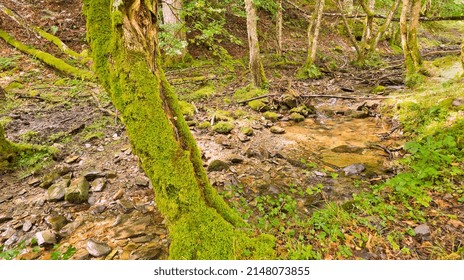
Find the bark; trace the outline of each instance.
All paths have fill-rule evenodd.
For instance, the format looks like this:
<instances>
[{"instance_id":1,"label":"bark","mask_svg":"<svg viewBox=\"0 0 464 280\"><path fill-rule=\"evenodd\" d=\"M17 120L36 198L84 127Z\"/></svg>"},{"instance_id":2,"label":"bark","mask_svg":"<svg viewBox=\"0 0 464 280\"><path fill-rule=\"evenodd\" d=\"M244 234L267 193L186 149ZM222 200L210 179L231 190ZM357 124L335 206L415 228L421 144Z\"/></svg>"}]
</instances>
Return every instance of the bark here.
<instances>
[{"instance_id":1,"label":"bark","mask_svg":"<svg viewBox=\"0 0 464 280\"><path fill-rule=\"evenodd\" d=\"M182 19L181 13L183 6L182 0L162 0L162 9L163 23L165 24L172 25L173 29L168 30L173 33L171 35L175 38L182 41L186 41L186 35L183 18ZM187 49L186 47L182 49L180 54L174 58L175 61L179 61L183 59L187 53Z\"/></svg>"},{"instance_id":2,"label":"bark","mask_svg":"<svg viewBox=\"0 0 464 280\"><path fill-rule=\"evenodd\" d=\"M316 60L316 54L321 23L323 10L324 8L325 0L318 0L316 3L316 7L314 13L313 18L308 28L308 56L306 64L309 65L314 64L315 58ZM314 26L314 30L312 32L312 30L313 25Z\"/></svg>"},{"instance_id":3,"label":"bark","mask_svg":"<svg viewBox=\"0 0 464 280\"><path fill-rule=\"evenodd\" d=\"M463 38L461 46L461 61L463 69L464 70L464 38ZM464 76L464 72L463 73L463 78Z\"/></svg>"},{"instance_id":4,"label":"bark","mask_svg":"<svg viewBox=\"0 0 464 280\"><path fill-rule=\"evenodd\" d=\"M9 142L5 137L3 128L1 124L0 125L0 170L4 167L8 165L9 161L10 163L16 155L17 149L14 145Z\"/></svg>"},{"instance_id":5,"label":"bark","mask_svg":"<svg viewBox=\"0 0 464 280\"><path fill-rule=\"evenodd\" d=\"M277 3L278 5L276 17L276 27L277 47L277 55L280 56L282 55L282 35L283 17L283 13L282 0L278 0Z\"/></svg>"},{"instance_id":6,"label":"bark","mask_svg":"<svg viewBox=\"0 0 464 280\"><path fill-rule=\"evenodd\" d=\"M245 246L250 246L255 258L271 258L273 254L273 238L264 235L257 239L248 238L248 232L236 228L247 226L236 212L230 209L210 184L203 166L199 151L180 110L177 98L168 84L161 68L157 37L157 1L141 0L86 0L84 7L87 20L87 34L94 58L97 75L109 93L114 104L121 113L134 151L139 157L142 167L152 183L158 208L166 219L171 240L170 259L226 259L239 258Z\"/></svg>"},{"instance_id":7,"label":"bark","mask_svg":"<svg viewBox=\"0 0 464 280\"><path fill-rule=\"evenodd\" d=\"M358 58L358 60L362 60L363 59L363 55L362 51L357 42L355 37L354 36L349 24L346 16L343 10L342 4L341 4L340 0L335 0L335 3L336 5L345 27L347 30L347 34L348 32L349 39L356 51Z\"/></svg>"},{"instance_id":8,"label":"bark","mask_svg":"<svg viewBox=\"0 0 464 280\"><path fill-rule=\"evenodd\" d=\"M247 18L247 28L249 48L249 68L252 78L252 82L255 87L261 88L267 86L267 80L265 76L264 69L261 61L257 30L257 20L256 9L253 0L245 0L245 6Z\"/></svg>"},{"instance_id":9,"label":"bark","mask_svg":"<svg viewBox=\"0 0 464 280\"><path fill-rule=\"evenodd\" d=\"M359 1L366 14L365 24L364 27L362 39L361 44L363 48L365 53L369 51L367 48L371 45L369 43L371 40L373 31L374 15L375 0L361 0Z\"/></svg>"},{"instance_id":10,"label":"bark","mask_svg":"<svg viewBox=\"0 0 464 280\"><path fill-rule=\"evenodd\" d=\"M419 24L421 1L419 0L403 0L403 5L400 18L400 26L401 42L405 61L406 71L406 79L411 76L417 74L421 70L422 66L422 60L419 51L417 35Z\"/></svg>"},{"instance_id":11,"label":"bark","mask_svg":"<svg viewBox=\"0 0 464 280\"><path fill-rule=\"evenodd\" d=\"M388 29L392 21L393 17L397 10L401 2L401 0L396 0L394 4L392 6L388 14L384 23L379 29L374 39L371 44L371 50L375 50L380 40Z\"/></svg>"}]
</instances>

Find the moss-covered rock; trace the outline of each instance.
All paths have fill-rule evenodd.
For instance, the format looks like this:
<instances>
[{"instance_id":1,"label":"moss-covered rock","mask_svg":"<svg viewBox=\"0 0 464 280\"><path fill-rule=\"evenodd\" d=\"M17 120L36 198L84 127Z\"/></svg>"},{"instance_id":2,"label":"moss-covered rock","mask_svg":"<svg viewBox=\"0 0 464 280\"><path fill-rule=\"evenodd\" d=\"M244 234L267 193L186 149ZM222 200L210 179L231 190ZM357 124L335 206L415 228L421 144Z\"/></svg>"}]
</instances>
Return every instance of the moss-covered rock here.
<instances>
[{"instance_id":1,"label":"moss-covered rock","mask_svg":"<svg viewBox=\"0 0 464 280\"><path fill-rule=\"evenodd\" d=\"M80 203L87 202L87 201L89 197L88 191L89 193L89 186L90 188L89 182L84 178L86 177L81 177L72 181L70 185L65 190L65 200L71 203Z\"/></svg>"},{"instance_id":2,"label":"moss-covered rock","mask_svg":"<svg viewBox=\"0 0 464 280\"><path fill-rule=\"evenodd\" d=\"M375 86L377 87L372 88L371 92L375 94L379 94L385 92L386 88L387 87L380 85Z\"/></svg>"},{"instance_id":3,"label":"moss-covered rock","mask_svg":"<svg viewBox=\"0 0 464 280\"><path fill-rule=\"evenodd\" d=\"M248 100L249 99L267 94L269 92L266 90L254 87L250 85L249 86L239 89L238 90L234 92L233 97L236 101Z\"/></svg>"},{"instance_id":4,"label":"moss-covered rock","mask_svg":"<svg viewBox=\"0 0 464 280\"><path fill-rule=\"evenodd\" d=\"M308 116L316 114L316 108L313 106L300 105L300 106L293 108L290 111L290 113L297 113L304 116L304 117L308 117Z\"/></svg>"},{"instance_id":5,"label":"moss-covered rock","mask_svg":"<svg viewBox=\"0 0 464 280\"><path fill-rule=\"evenodd\" d=\"M230 133L233 129L235 127L234 123L230 122L228 122L220 121L212 127L213 131L218 132L216 133L226 134Z\"/></svg>"},{"instance_id":6,"label":"moss-covered rock","mask_svg":"<svg viewBox=\"0 0 464 280\"><path fill-rule=\"evenodd\" d=\"M302 115L298 113L293 113L290 115L290 119L296 122L301 122L305 120L305 117Z\"/></svg>"},{"instance_id":7,"label":"moss-covered rock","mask_svg":"<svg viewBox=\"0 0 464 280\"><path fill-rule=\"evenodd\" d=\"M274 122L278 120L279 116L277 113L269 111L268 111L263 114L263 115L265 119L270 120Z\"/></svg>"},{"instance_id":8,"label":"moss-covered rock","mask_svg":"<svg viewBox=\"0 0 464 280\"><path fill-rule=\"evenodd\" d=\"M217 159L210 162L207 168L207 171L211 172L212 171L218 171L227 170L229 167L228 163L225 162L221 160Z\"/></svg>"},{"instance_id":9,"label":"moss-covered rock","mask_svg":"<svg viewBox=\"0 0 464 280\"><path fill-rule=\"evenodd\" d=\"M265 112L269 110L270 109L268 105L261 100L252 100L254 101L250 101L248 104L252 109L258 112Z\"/></svg>"},{"instance_id":10,"label":"moss-covered rock","mask_svg":"<svg viewBox=\"0 0 464 280\"><path fill-rule=\"evenodd\" d=\"M183 116L187 118L185 119L189 119L194 116L195 112L195 107L191 104L189 102L183 101L179 101L179 105Z\"/></svg>"},{"instance_id":11,"label":"moss-covered rock","mask_svg":"<svg viewBox=\"0 0 464 280\"><path fill-rule=\"evenodd\" d=\"M240 130L241 133L247 136L252 136L254 133L253 129L251 127L245 126L243 127L241 127Z\"/></svg>"},{"instance_id":12,"label":"moss-covered rock","mask_svg":"<svg viewBox=\"0 0 464 280\"><path fill-rule=\"evenodd\" d=\"M210 122L206 121L202 121L204 122L200 122L197 126L197 128L204 130L202 129L208 129L210 126L211 128L211 126Z\"/></svg>"}]
</instances>

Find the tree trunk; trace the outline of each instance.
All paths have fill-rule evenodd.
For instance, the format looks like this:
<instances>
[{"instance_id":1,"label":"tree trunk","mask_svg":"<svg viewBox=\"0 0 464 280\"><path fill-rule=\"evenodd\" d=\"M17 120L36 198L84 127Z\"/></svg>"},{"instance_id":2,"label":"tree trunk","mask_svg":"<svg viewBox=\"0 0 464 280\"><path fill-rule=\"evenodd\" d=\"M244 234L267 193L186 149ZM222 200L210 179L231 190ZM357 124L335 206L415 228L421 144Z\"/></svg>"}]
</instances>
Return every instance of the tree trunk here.
<instances>
[{"instance_id":1,"label":"tree trunk","mask_svg":"<svg viewBox=\"0 0 464 280\"><path fill-rule=\"evenodd\" d=\"M249 48L249 66L250 72L252 76L252 82L255 87L261 88L267 85L267 79L266 79L263 66L261 62L257 30L257 18L255 6L252 0L245 0L245 6L247 18L247 28Z\"/></svg>"},{"instance_id":2,"label":"tree trunk","mask_svg":"<svg viewBox=\"0 0 464 280\"><path fill-rule=\"evenodd\" d=\"M1 124L0 125L0 170L4 167L8 165L9 162L11 162L15 155L17 150L15 146L10 143L5 137L3 128Z\"/></svg>"},{"instance_id":3,"label":"tree trunk","mask_svg":"<svg viewBox=\"0 0 464 280\"><path fill-rule=\"evenodd\" d=\"M277 55L280 56L282 55L282 35L283 17L283 13L282 0L278 0L277 3L276 23L276 28L277 48Z\"/></svg>"},{"instance_id":4,"label":"tree trunk","mask_svg":"<svg viewBox=\"0 0 464 280\"><path fill-rule=\"evenodd\" d=\"M461 61L463 69L463 78L464 76L464 38L462 39L461 50Z\"/></svg>"},{"instance_id":5,"label":"tree trunk","mask_svg":"<svg viewBox=\"0 0 464 280\"><path fill-rule=\"evenodd\" d=\"M309 24L308 33L313 33L310 35L308 35L308 40L312 40L308 43L308 55L306 64L308 65L313 64L316 58L316 54L317 48L320 29L323 12L325 1L326 0L318 0L316 3L316 7L314 12L313 21L314 23ZM314 31L310 30L313 25L314 27Z\"/></svg>"},{"instance_id":6,"label":"tree trunk","mask_svg":"<svg viewBox=\"0 0 464 280\"><path fill-rule=\"evenodd\" d=\"M405 61L406 71L406 80L407 80L417 74L418 74L422 67L422 60L420 56L417 37L417 31L419 26L419 22L421 2L420 0L403 0L403 5L400 18L400 24L401 42ZM408 17L409 19L409 25L408 22Z\"/></svg>"},{"instance_id":7,"label":"tree trunk","mask_svg":"<svg viewBox=\"0 0 464 280\"><path fill-rule=\"evenodd\" d=\"M174 38L181 41L186 42L186 34L184 26L184 23L182 18L181 13L183 6L182 0L162 0L162 8L163 24L171 26L167 30L168 33L169 31ZM172 62L180 61L184 58L187 53L187 48L186 46L180 50L180 54L171 57Z\"/></svg>"},{"instance_id":8,"label":"tree trunk","mask_svg":"<svg viewBox=\"0 0 464 280\"><path fill-rule=\"evenodd\" d=\"M87 19L87 36L95 62L94 66L100 80L110 94L114 105L121 112L134 153L138 155L142 166L153 185L157 206L166 219L171 240L170 247L170 259L226 259L239 258L245 246L250 246L255 258L271 258L273 254L273 239L264 235L259 239L249 239L246 231L235 229L247 225L235 211L231 210L210 184L202 164L200 153L179 108L177 98L167 82L160 65L157 35L157 1L143 0L85 0L84 8Z\"/></svg>"},{"instance_id":9,"label":"tree trunk","mask_svg":"<svg viewBox=\"0 0 464 280\"><path fill-rule=\"evenodd\" d=\"M373 30L374 16L375 0L364 0L360 0L360 2L366 14L366 17L361 44L363 49L364 54L368 53L369 51L370 44L368 43L371 41Z\"/></svg>"},{"instance_id":10,"label":"tree trunk","mask_svg":"<svg viewBox=\"0 0 464 280\"><path fill-rule=\"evenodd\" d=\"M375 51L380 40L385 33L388 29L390 25L394 15L396 12L398 8L401 1L402 0L395 0L395 1L390 10L383 25L380 27L376 34L374 39L371 44L371 48L370 46L371 51Z\"/></svg>"}]
</instances>

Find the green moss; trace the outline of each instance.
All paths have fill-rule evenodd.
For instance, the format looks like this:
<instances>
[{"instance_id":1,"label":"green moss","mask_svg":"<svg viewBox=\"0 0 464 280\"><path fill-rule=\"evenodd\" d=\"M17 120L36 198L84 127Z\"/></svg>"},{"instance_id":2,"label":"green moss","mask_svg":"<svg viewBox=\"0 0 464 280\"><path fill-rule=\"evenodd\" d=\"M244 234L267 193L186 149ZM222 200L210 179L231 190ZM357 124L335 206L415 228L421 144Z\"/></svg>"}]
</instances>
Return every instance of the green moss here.
<instances>
[{"instance_id":1,"label":"green moss","mask_svg":"<svg viewBox=\"0 0 464 280\"><path fill-rule=\"evenodd\" d=\"M182 115L185 117L189 117L189 118L194 116L195 112L195 107L191 104L189 102L183 101L179 101L179 105L181 109Z\"/></svg>"},{"instance_id":2,"label":"green moss","mask_svg":"<svg viewBox=\"0 0 464 280\"><path fill-rule=\"evenodd\" d=\"M193 101L206 100L212 97L214 94L216 90L214 86L212 85L208 85L204 87L203 87L196 91L182 98L188 101Z\"/></svg>"},{"instance_id":3,"label":"green moss","mask_svg":"<svg viewBox=\"0 0 464 280\"><path fill-rule=\"evenodd\" d=\"M375 94L383 93L386 89L386 87L381 85L377 85L376 87L372 88L371 92Z\"/></svg>"},{"instance_id":4,"label":"green moss","mask_svg":"<svg viewBox=\"0 0 464 280\"><path fill-rule=\"evenodd\" d=\"M306 65L302 67L297 71L296 76L295 78L299 80L312 79L318 79L322 78L322 72L321 72L319 67L318 67L314 64L309 64L311 65Z\"/></svg>"},{"instance_id":5,"label":"green moss","mask_svg":"<svg viewBox=\"0 0 464 280\"><path fill-rule=\"evenodd\" d=\"M67 79L65 78L61 78L63 79L60 79L54 82L54 85L59 86L63 86L67 84Z\"/></svg>"},{"instance_id":6,"label":"green moss","mask_svg":"<svg viewBox=\"0 0 464 280\"><path fill-rule=\"evenodd\" d=\"M249 86L242 88L241 88L234 92L233 97L236 101L248 100L249 99L267 94L268 92L267 90L253 87L254 86L249 85Z\"/></svg>"},{"instance_id":7,"label":"green moss","mask_svg":"<svg viewBox=\"0 0 464 280\"><path fill-rule=\"evenodd\" d=\"M220 121L212 127L213 131L223 134L227 134L231 131L232 131L235 126L232 122L230 122Z\"/></svg>"},{"instance_id":8,"label":"green moss","mask_svg":"<svg viewBox=\"0 0 464 280\"><path fill-rule=\"evenodd\" d=\"M305 117L309 117L307 116L314 115L316 112L316 110L314 106L310 106L302 105L291 109L290 112L291 113L297 113L304 116Z\"/></svg>"},{"instance_id":9,"label":"green moss","mask_svg":"<svg viewBox=\"0 0 464 280\"><path fill-rule=\"evenodd\" d=\"M279 116L277 113L268 111L263 114L264 118L270 120L274 122L278 120Z\"/></svg>"},{"instance_id":10,"label":"green moss","mask_svg":"<svg viewBox=\"0 0 464 280\"><path fill-rule=\"evenodd\" d=\"M290 115L290 119L291 119L296 122L301 122L305 120L305 117L302 115L298 113L293 113Z\"/></svg>"},{"instance_id":11,"label":"green moss","mask_svg":"<svg viewBox=\"0 0 464 280\"><path fill-rule=\"evenodd\" d=\"M264 112L269 110L270 109L268 105L261 100L255 100L248 102L248 105L254 110L260 112Z\"/></svg>"},{"instance_id":12,"label":"green moss","mask_svg":"<svg viewBox=\"0 0 464 280\"><path fill-rule=\"evenodd\" d=\"M216 121L232 121L235 117L233 113L233 112L222 110L218 110L214 113L214 117Z\"/></svg>"},{"instance_id":13,"label":"green moss","mask_svg":"<svg viewBox=\"0 0 464 280\"><path fill-rule=\"evenodd\" d=\"M16 89L23 89L24 87L24 85L20 82L16 81L12 81L14 82L9 83L7 87L6 88L7 90Z\"/></svg>"},{"instance_id":14,"label":"green moss","mask_svg":"<svg viewBox=\"0 0 464 280\"><path fill-rule=\"evenodd\" d=\"M254 133L253 129L250 127L244 126L246 127L241 127L240 130L241 133L248 136L252 136Z\"/></svg>"},{"instance_id":15,"label":"green moss","mask_svg":"<svg viewBox=\"0 0 464 280\"><path fill-rule=\"evenodd\" d=\"M210 122L206 121L202 121L204 122L201 122L198 124L198 128L201 129L207 129L211 126Z\"/></svg>"}]
</instances>

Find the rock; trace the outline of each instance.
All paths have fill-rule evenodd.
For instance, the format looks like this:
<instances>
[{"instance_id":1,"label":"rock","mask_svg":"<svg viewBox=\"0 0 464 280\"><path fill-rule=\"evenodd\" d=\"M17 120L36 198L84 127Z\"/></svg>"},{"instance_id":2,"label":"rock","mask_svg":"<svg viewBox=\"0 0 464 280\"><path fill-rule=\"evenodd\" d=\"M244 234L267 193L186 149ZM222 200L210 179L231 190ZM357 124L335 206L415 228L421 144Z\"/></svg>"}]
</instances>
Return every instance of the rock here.
<instances>
[{"instance_id":1,"label":"rock","mask_svg":"<svg viewBox=\"0 0 464 280\"><path fill-rule=\"evenodd\" d=\"M364 150L363 148L349 145L341 145L331 149L331 151L338 153L352 153L361 154Z\"/></svg>"},{"instance_id":2,"label":"rock","mask_svg":"<svg viewBox=\"0 0 464 280\"><path fill-rule=\"evenodd\" d=\"M263 114L264 118L273 122L276 122L279 118L279 114L278 114L274 112L268 111Z\"/></svg>"},{"instance_id":3,"label":"rock","mask_svg":"<svg viewBox=\"0 0 464 280\"><path fill-rule=\"evenodd\" d=\"M53 230L58 232L59 231L67 224L67 220L64 216L58 215L56 216L47 216L45 219L45 221Z\"/></svg>"},{"instance_id":4,"label":"rock","mask_svg":"<svg viewBox=\"0 0 464 280\"><path fill-rule=\"evenodd\" d=\"M24 232L28 232L32 227L33 225L32 221L28 220L26 220L23 225L22 228L22 229Z\"/></svg>"},{"instance_id":5,"label":"rock","mask_svg":"<svg viewBox=\"0 0 464 280\"><path fill-rule=\"evenodd\" d=\"M358 119L368 118L369 116L368 112L360 111L354 111L351 113L351 117Z\"/></svg>"},{"instance_id":6,"label":"rock","mask_svg":"<svg viewBox=\"0 0 464 280\"><path fill-rule=\"evenodd\" d=\"M230 167L229 166L226 162L217 159L210 162L207 168L207 171L211 172L214 171L219 171L226 170Z\"/></svg>"},{"instance_id":7,"label":"rock","mask_svg":"<svg viewBox=\"0 0 464 280\"><path fill-rule=\"evenodd\" d=\"M75 220L74 222L66 224L60 231L59 234L64 237L69 235L74 232L77 228L81 226L83 222L80 218L79 220Z\"/></svg>"},{"instance_id":8,"label":"rock","mask_svg":"<svg viewBox=\"0 0 464 280\"><path fill-rule=\"evenodd\" d=\"M12 236L16 234L16 230L12 229L14 228L8 227L5 232L2 233L3 240L4 239L8 239Z\"/></svg>"},{"instance_id":9,"label":"rock","mask_svg":"<svg viewBox=\"0 0 464 280\"><path fill-rule=\"evenodd\" d=\"M283 94L281 98L284 105L291 109L297 106L297 102L296 97L291 94Z\"/></svg>"},{"instance_id":10,"label":"rock","mask_svg":"<svg viewBox=\"0 0 464 280\"><path fill-rule=\"evenodd\" d=\"M13 217L9 216L10 215L0 214L0 224L6 222L13 220Z\"/></svg>"},{"instance_id":11,"label":"rock","mask_svg":"<svg viewBox=\"0 0 464 280\"><path fill-rule=\"evenodd\" d=\"M32 187L36 187L36 186L40 185L41 181L40 179L36 178L30 178L32 179L28 180L28 185Z\"/></svg>"},{"instance_id":12,"label":"rock","mask_svg":"<svg viewBox=\"0 0 464 280\"><path fill-rule=\"evenodd\" d=\"M45 231L38 232L35 234L36 240L37 238L37 243L39 246L43 246L52 245L58 242L55 234L53 231L49 230L45 230Z\"/></svg>"},{"instance_id":13,"label":"rock","mask_svg":"<svg viewBox=\"0 0 464 280\"><path fill-rule=\"evenodd\" d=\"M86 177L81 177L76 179L71 182L70 186L65 189L65 200L71 203L80 203L87 202L87 201L89 197L88 191L89 193L89 182L84 178Z\"/></svg>"},{"instance_id":14,"label":"rock","mask_svg":"<svg viewBox=\"0 0 464 280\"><path fill-rule=\"evenodd\" d=\"M56 180L61 177L60 176L57 172L51 172L43 178L42 183L39 184L39 187L46 189L51 186L54 182Z\"/></svg>"},{"instance_id":15,"label":"rock","mask_svg":"<svg viewBox=\"0 0 464 280\"><path fill-rule=\"evenodd\" d=\"M77 250L75 254L71 257L71 260L88 260L90 259L90 255L88 251L87 250L82 248L82 249Z\"/></svg>"},{"instance_id":16,"label":"rock","mask_svg":"<svg viewBox=\"0 0 464 280\"><path fill-rule=\"evenodd\" d=\"M240 130L241 133L247 136L252 136L254 133L253 128L249 127L241 127Z\"/></svg>"},{"instance_id":17,"label":"rock","mask_svg":"<svg viewBox=\"0 0 464 280\"><path fill-rule=\"evenodd\" d=\"M414 228L414 233L415 231L416 235L423 235L421 236L429 235L430 233L430 227L426 224L422 224Z\"/></svg>"},{"instance_id":18,"label":"rock","mask_svg":"<svg viewBox=\"0 0 464 280\"><path fill-rule=\"evenodd\" d=\"M314 174L315 175L319 177L325 177L328 175L324 172L319 171L315 171Z\"/></svg>"},{"instance_id":19,"label":"rock","mask_svg":"<svg viewBox=\"0 0 464 280\"><path fill-rule=\"evenodd\" d=\"M365 165L358 163L344 167L343 170L344 171L346 176L356 175L359 174L366 169L365 166Z\"/></svg>"},{"instance_id":20,"label":"rock","mask_svg":"<svg viewBox=\"0 0 464 280\"><path fill-rule=\"evenodd\" d=\"M135 208L132 202L126 199L121 199L117 201L117 202L121 209L122 209L123 213L128 213Z\"/></svg>"},{"instance_id":21,"label":"rock","mask_svg":"<svg viewBox=\"0 0 464 280\"><path fill-rule=\"evenodd\" d=\"M459 107L464 105L464 99L458 98L457 98L452 101L452 105L456 107Z\"/></svg>"},{"instance_id":22,"label":"rock","mask_svg":"<svg viewBox=\"0 0 464 280\"><path fill-rule=\"evenodd\" d=\"M121 198L123 196L124 192L124 190L123 189L119 189L118 192L115 193L112 198L113 200L117 200Z\"/></svg>"},{"instance_id":23,"label":"rock","mask_svg":"<svg viewBox=\"0 0 464 280\"><path fill-rule=\"evenodd\" d=\"M104 172L92 170L93 171L88 171L82 176L89 182L94 180L98 178L101 178L106 176L106 173Z\"/></svg>"},{"instance_id":24,"label":"rock","mask_svg":"<svg viewBox=\"0 0 464 280\"><path fill-rule=\"evenodd\" d=\"M228 122L220 121L212 127L212 130L218 133L222 134L226 134L230 133L233 129L235 125L231 122Z\"/></svg>"},{"instance_id":25,"label":"rock","mask_svg":"<svg viewBox=\"0 0 464 280\"><path fill-rule=\"evenodd\" d=\"M78 156L70 156L66 158L65 157L64 162L68 164L72 164L78 161L81 158Z\"/></svg>"},{"instance_id":26,"label":"rock","mask_svg":"<svg viewBox=\"0 0 464 280\"><path fill-rule=\"evenodd\" d=\"M238 137L239 141L243 142L241 143L247 142L251 140L249 136L243 134L239 134Z\"/></svg>"},{"instance_id":27,"label":"rock","mask_svg":"<svg viewBox=\"0 0 464 280\"><path fill-rule=\"evenodd\" d=\"M91 211L92 214L100 214L102 213L106 210L106 206L104 205L95 205Z\"/></svg>"},{"instance_id":28,"label":"rock","mask_svg":"<svg viewBox=\"0 0 464 280\"><path fill-rule=\"evenodd\" d=\"M99 257L108 255L112 250L112 248L105 243L101 242L98 242L92 239L89 239L87 242L86 248L90 255L91 255L94 257Z\"/></svg>"},{"instance_id":29,"label":"rock","mask_svg":"<svg viewBox=\"0 0 464 280\"><path fill-rule=\"evenodd\" d=\"M107 177L105 178L112 179L113 179L117 177L117 174L116 173L112 171L107 171L109 172L106 172L105 176Z\"/></svg>"},{"instance_id":30,"label":"rock","mask_svg":"<svg viewBox=\"0 0 464 280\"><path fill-rule=\"evenodd\" d=\"M290 119L296 122L301 122L305 120L305 117L302 115L298 113L293 113L290 115Z\"/></svg>"},{"instance_id":31,"label":"rock","mask_svg":"<svg viewBox=\"0 0 464 280\"><path fill-rule=\"evenodd\" d=\"M244 160L241 156L233 154L232 154L226 159L232 163L237 164L242 163Z\"/></svg>"},{"instance_id":32,"label":"rock","mask_svg":"<svg viewBox=\"0 0 464 280\"><path fill-rule=\"evenodd\" d=\"M65 189L69 186L70 182L71 181L66 179L54 184L50 187L49 188L47 192L48 194L47 200L50 201L59 201L64 199L65 195Z\"/></svg>"},{"instance_id":33,"label":"rock","mask_svg":"<svg viewBox=\"0 0 464 280\"><path fill-rule=\"evenodd\" d=\"M307 116L316 114L316 108L312 106L301 105L301 106L294 108L290 110L290 113L297 113L305 117L309 117Z\"/></svg>"},{"instance_id":34,"label":"rock","mask_svg":"<svg viewBox=\"0 0 464 280\"><path fill-rule=\"evenodd\" d=\"M255 100L248 102L248 105L254 110L258 112L265 112L269 110L270 109L268 105L261 100Z\"/></svg>"},{"instance_id":35,"label":"rock","mask_svg":"<svg viewBox=\"0 0 464 280\"><path fill-rule=\"evenodd\" d=\"M285 129L281 127L277 126L272 126L270 129L271 133L277 134L281 134L285 133Z\"/></svg>"},{"instance_id":36,"label":"rock","mask_svg":"<svg viewBox=\"0 0 464 280\"><path fill-rule=\"evenodd\" d=\"M148 178L145 176L137 176L135 180L135 185L139 187L148 187L150 182L149 178Z\"/></svg>"},{"instance_id":37,"label":"rock","mask_svg":"<svg viewBox=\"0 0 464 280\"><path fill-rule=\"evenodd\" d=\"M13 198L15 196L8 194L4 197L0 198L0 204Z\"/></svg>"},{"instance_id":38,"label":"rock","mask_svg":"<svg viewBox=\"0 0 464 280\"><path fill-rule=\"evenodd\" d=\"M95 180L90 184L91 186L91 191L94 192L99 192L103 191L103 190L106 186L106 179L104 178L99 178Z\"/></svg>"}]
</instances>

